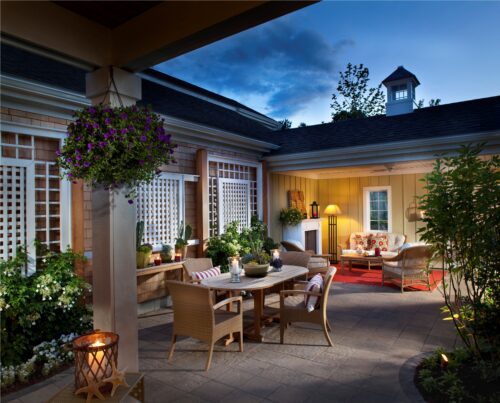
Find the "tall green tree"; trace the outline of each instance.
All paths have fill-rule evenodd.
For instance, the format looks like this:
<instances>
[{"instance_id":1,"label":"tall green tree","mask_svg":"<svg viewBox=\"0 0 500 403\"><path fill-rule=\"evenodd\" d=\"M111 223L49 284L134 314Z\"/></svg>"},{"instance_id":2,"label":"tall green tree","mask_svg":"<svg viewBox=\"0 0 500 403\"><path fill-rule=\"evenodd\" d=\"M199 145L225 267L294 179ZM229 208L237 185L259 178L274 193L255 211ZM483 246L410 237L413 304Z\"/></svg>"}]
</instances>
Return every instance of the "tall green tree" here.
<instances>
[{"instance_id":1,"label":"tall green tree","mask_svg":"<svg viewBox=\"0 0 500 403\"><path fill-rule=\"evenodd\" d=\"M385 109L385 97L381 84L373 88L368 87L369 77L369 69L362 64L356 65L348 63L345 71L340 73L340 77L336 91L332 96L332 101L331 105L332 111L332 121L336 122L344 120L366 117L384 113Z\"/></svg>"}]
</instances>

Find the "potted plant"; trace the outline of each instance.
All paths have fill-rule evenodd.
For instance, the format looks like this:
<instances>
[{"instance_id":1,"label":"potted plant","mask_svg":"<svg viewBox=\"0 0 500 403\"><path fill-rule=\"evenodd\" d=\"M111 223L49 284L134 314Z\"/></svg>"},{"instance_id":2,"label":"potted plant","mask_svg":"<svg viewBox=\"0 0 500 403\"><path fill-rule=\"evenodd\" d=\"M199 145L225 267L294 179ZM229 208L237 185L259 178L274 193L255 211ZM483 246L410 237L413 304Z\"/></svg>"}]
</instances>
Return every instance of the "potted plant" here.
<instances>
[{"instance_id":1,"label":"potted plant","mask_svg":"<svg viewBox=\"0 0 500 403\"><path fill-rule=\"evenodd\" d=\"M249 277L263 277L267 275L269 269L270 263L270 257L268 253L263 249L264 242L260 237L256 236L252 236L249 240L250 252L244 255L242 259L243 267L245 271L245 275Z\"/></svg>"},{"instance_id":2,"label":"potted plant","mask_svg":"<svg viewBox=\"0 0 500 403\"><path fill-rule=\"evenodd\" d=\"M149 183L154 179L161 166L175 161L173 157L174 146L171 142L171 136L165 133L164 120L149 109L135 105L112 108L104 105L87 107L75 112L74 121L67 127L67 136L61 149L56 152L58 163L62 170L64 176L71 180L82 179L91 186L100 185L109 190L124 188L130 204L135 195L137 186L142 183Z\"/></svg>"},{"instance_id":3,"label":"potted plant","mask_svg":"<svg viewBox=\"0 0 500 403\"><path fill-rule=\"evenodd\" d=\"M300 210L296 208L292 207L288 208L285 208L280 211L280 215L279 218L280 222L284 225L294 226L300 224L303 218L303 216Z\"/></svg>"},{"instance_id":4,"label":"potted plant","mask_svg":"<svg viewBox=\"0 0 500 403\"><path fill-rule=\"evenodd\" d=\"M181 255L181 258L185 258L187 254L188 241L191 237L192 233L192 227L188 224L184 224L184 221L181 221L178 231L178 235L175 244L175 253Z\"/></svg>"},{"instance_id":5,"label":"potted plant","mask_svg":"<svg viewBox=\"0 0 500 403\"><path fill-rule=\"evenodd\" d=\"M172 257L172 248L170 245L166 244L162 244L162 248L160 252L160 255L162 263L169 263L173 260Z\"/></svg>"},{"instance_id":6,"label":"potted plant","mask_svg":"<svg viewBox=\"0 0 500 403\"><path fill-rule=\"evenodd\" d=\"M136 225L136 265L138 269L147 267L150 261L153 249L151 244L142 244L143 237L144 231L144 221L139 221Z\"/></svg>"}]
</instances>

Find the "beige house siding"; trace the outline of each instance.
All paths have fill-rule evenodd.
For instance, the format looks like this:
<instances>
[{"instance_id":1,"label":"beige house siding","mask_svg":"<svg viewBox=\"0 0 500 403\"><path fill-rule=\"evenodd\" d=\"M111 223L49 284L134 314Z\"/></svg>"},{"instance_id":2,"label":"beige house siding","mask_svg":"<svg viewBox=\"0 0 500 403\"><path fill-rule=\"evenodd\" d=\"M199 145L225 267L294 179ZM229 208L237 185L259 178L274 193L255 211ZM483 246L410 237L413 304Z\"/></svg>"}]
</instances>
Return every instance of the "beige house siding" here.
<instances>
[{"instance_id":1,"label":"beige house siding","mask_svg":"<svg viewBox=\"0 0 500 403\"><path fill-rule=\"evenodd\" d=\"M338 204L344 213L338 218L338 234L339 244L345 245L351 232L363 231L363 187L391 185L392 207L392 231L394 232L406 234L408 242L415 242L419 240L416 230L422 226L422 222L409 222L405 216L405 211L416 196L423 196L425 183L420 181L425 174L384 175L380 176L344 178L340 179L324 179L318 180L295 176L290 176L279 174L271 174L269 184L270 212L270 235L277 242L282 240L282 226L278 219L280 210L287 206L287 190L303 190L307 206L315 200L320 204L320 217L328 204ZM322 217L322 248L325 253L328 249L327 218Z\"/></svg>"},{"instance_id":2,"label":"beige house siding","mask_svg":"<svg viewBox=\"0 0 500 403\"><path fill-rule=\"evenodd\" d=\"M317 201L319 204L318 180L295 176L291 176L278 174L270 174L269 183L269 191L268 195L270 206L269 222L270 236L278 243L282 238L282 226L279 220L279 213L281 209L287 207L287 190L300 190L304 192L305 202L308 209L308 214L310 214L309 206L313 201Z\"/></svg>"}]
</instances>

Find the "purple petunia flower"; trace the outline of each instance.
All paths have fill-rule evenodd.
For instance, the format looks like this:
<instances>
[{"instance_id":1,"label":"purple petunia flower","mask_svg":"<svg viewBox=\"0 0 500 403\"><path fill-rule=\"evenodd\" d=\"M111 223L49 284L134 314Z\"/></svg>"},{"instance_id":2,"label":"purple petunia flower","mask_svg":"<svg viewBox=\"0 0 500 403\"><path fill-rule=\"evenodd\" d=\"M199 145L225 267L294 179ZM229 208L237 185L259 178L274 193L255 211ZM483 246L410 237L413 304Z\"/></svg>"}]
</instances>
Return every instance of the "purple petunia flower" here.
<instances>
[{"instance_id":1,"label":"purple petunia flower","mask_svg":"<svg viewBox=\"0 0 500 403\"><path fill-rule=\"evenodd\" d=\"M90 107L88 110L91 115L95 114L96 113L96 109L94 107Z\"/></svg>"},{"instance_id":2,"label":"purple petunia flower","mask_svg":"<svg viewBox=\"0 0 500 403\"><path fill-rule=\"evenodd\" d=\"M108 143L104 141L100 141L98 144L101 149L105 147L107 144Z\"/></svg>"},{"instance_id":3,"label":"purple petunia flower","mask_svg":"<svg viewBox=\"0 0 500 403\"><path fill-rule=\"evenodd\" d=\"M128 132L127 128L122 128L120 132L123 136L124 135L128 133Z\"/></svg>"},{"instance_id":4,"label":"purple petunia flower","mask_svg":"<svg viewBox=\"0 0 500 403\"><path fill-rule=\"evenodd\" d=\"M76 160L79 161L81 160L81 155L77 153L76 156Z\"/></svg>"},{"instance_id":5,"label":"purple petunia flower","mask_svg":"<svg viewBox=\"0 0 500 403\"><path fill-rule=\"evenodd\" d=\"M110 135L112 134L106 133L102 136L106 139L110 139L108 138L112 136Z\"/></svg>"},{"instance_id":6,"label":"purple petunia flower","mask_svg":"<svg viewBox=\"0 0 500 403\"><path fill-rule=\"evenodd\" d=\"M68 157L67 160L68 163L72 163L72 158Z\"/></svg>"},{"instance_id":7,"label":"purple petunia flower","mask_svg":"<svg viewBox=\"0 0 500 403\"><path fill-rule=\"evenodd\" d=\"M71 173L67 173L68 178L74 177L73 176L73 174Z\"/></svg>"},{"instance_id":8,"label":"purple petunia flower","mask_svg":"<svg viewBox=\"0 0 500 403\"><path fill-rule=\"evenodd\" d=\"M94 129L98 129L99 128L99 124L95 123L93 123L92 126Z\"/></svg>"},{"instance_id":9,"label":"purple petunia flower","mask_svg":"<svg viewBox=\"0 0 500 403\"><path fill-rule=\"evenodd\" d=\"M91 151L93 147L93 144L92 143L88 143L87 146L88 151Z\"/></svg>"},{"instance_id":10,"label":"purple petunia flower","mask_svg":"<svg viewBox=\"0 0 500 403\"><path fill-rule=\"evenodd\" d=\"M152 120L151 116L147 116L146 119L146 124L151 124Z\"/></svg>"},{"instance_id":11,"label":"purple petunia flower","mask_svg":"<svg viewBox=\"0 0 500 403\"><path fill-rule=\"evenodd\" d=\"M146 135L142 134L140 137L140 141L143 142L147 141L147 139Z\"/></svg>"},{"instance_id":12,"label":"purple petunia flower","mask_svg":"<svg viewBox=\"0 0 500 403\"><path fill-rule=\"evenodd\" d=\"M109 131L110 134L112 135L116 134L116 129L112 128L110 128Z\"/></svg>"},{"instance_id":13,"label":"purple petunia flower","mask_svg":"<svg viewBox=\"0 0 500 403\"><path fill-rule=\"evenodd\" d=\"M76 137L76 141L80 141L81 140L81 136L77 136L79 137Z\"/></svg>"},{"instance_id":14,"label":"purple petunia flower","mask_svg":"<svg viewBox=\"0 0 500 403\"><path fill-rule=\"evenodd\" d=\"M61 156L61 152L58 148L58 151L57 149L55 153L58 157Z\"/></svg>"},{"instance_id":15,"label":"purple petunia flower","mask_svg":"<svg viewBox=\"0 0 500 403\"><path fill-rule=\"evenodd\" d=\"M124 120L128 119L128 115L124 112L123 112L120 114L120 118Z\"/></svg>"},{"instance_id":16,"label":"purple petunia flower","mask_svg":"<svg viewBox=\"0 0 500 403\"><path fill-rule=\"evenodd\" d=\"M87 168L91 166L91 163L87 161L85 161L83 165Z\"/></svg>"},{"instance_id":17,"label":"purple petunia flower","mask_svg":"<svg viewBox=\"0 0 500 403\"><path fill-rule=\"evenodd\" d=\"M104 122L107 126L108 125L111 124L112 120L110 118L106 118Z\"/></svg>"}]
</instances>

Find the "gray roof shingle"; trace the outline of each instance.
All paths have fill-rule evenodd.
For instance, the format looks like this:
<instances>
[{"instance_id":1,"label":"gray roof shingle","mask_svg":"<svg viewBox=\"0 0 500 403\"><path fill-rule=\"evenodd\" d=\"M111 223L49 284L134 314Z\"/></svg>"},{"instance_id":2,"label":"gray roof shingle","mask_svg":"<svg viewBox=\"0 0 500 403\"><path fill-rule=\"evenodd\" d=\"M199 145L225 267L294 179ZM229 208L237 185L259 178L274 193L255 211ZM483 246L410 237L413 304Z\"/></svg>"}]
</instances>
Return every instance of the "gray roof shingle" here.
<instances>
[{"instance_id":1,"label":"gray roof shingle","mask_svg":"<svg viewBox=\"0 0 500 403\"><path fill-rule=\"evenodd\" d=\"M400 141L423 139L500 130L500 96L466 101L424 108L415 110L411 113L394 116L388 116L382 115L371 117L317 125L274 132L270 135L262 134L267 137L268 141L280 145L280 149L272 151L271 155L297 153L329 149L333 149L374 144L381 144Z\"/></svg>"}]
</instances>

